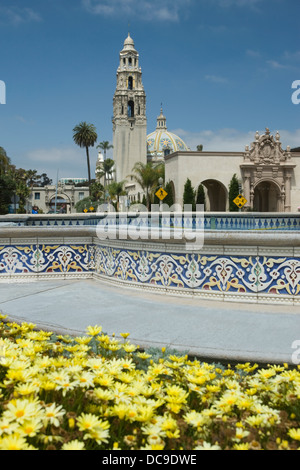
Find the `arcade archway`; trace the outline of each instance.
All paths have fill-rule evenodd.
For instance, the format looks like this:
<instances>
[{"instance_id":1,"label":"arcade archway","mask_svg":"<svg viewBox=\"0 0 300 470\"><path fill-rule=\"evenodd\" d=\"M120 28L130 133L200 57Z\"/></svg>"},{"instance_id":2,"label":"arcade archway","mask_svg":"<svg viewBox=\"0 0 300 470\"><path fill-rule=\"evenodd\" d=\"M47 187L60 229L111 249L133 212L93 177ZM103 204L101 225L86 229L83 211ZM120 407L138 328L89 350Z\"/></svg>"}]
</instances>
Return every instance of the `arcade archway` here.
<instances>
[{"instance_id":1,"label":"arcade archway","mask_svg":"<svg viewBox=\"0 0 300 470\"><path fill-rule=\"evenodd\" d=\"M279 212L283 211L281 193L280 189L277 184L271 181L265 180L257 184L254 190L254 198L253 207L254 211L261 212Z\"/></svg>"},{"instance_id":2,"label":"arcade archway","mask_svg":"<svg viewBox=\"0 0 300 470\"><path fill-rule=\"evenodd\" d=\"M220 182L213 179L209 179L201 182L202 185L204 186L206 195L206 211L211 212L224 212L227 210L228 194L226 187Z\"/></svg>"}]
</instances>

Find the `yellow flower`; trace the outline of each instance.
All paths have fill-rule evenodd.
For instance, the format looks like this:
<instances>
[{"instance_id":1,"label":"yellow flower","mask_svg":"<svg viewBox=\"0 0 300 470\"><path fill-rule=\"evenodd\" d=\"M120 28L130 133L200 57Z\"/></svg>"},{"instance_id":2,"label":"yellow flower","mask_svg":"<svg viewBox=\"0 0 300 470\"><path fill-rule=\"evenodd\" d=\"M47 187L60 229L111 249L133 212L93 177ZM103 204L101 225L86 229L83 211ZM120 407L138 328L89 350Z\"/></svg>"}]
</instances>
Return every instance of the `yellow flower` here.
<instances>
[{"instance_id":1,"label":"yellow flower","mask_svg":"<svg viewBox=\"0 0 300 470\"><path fill-rule=\"evenodd\" d=\"M70 418L69 417L68 422L69 429L74 429L75 425L75 420L74 418Z\"/></svg>"},{"instance_id":2,"label":"yellow flower","mask_svg":"<svg viewBox=\"0 0 300 470\"><path fill-rule=\"evenodd\" d=\"M39 388L36 384L28 382L23 384L20 384L15 387L15 391L20 395L24 396L29 395L31 395L35 393L39 390Z\"/></svg>"},{"instance_id":3,"label":"yellow flower","mask_svg":"<svg viewBox=\"0 0 300 470\"><path fill-rule=\"evenodd\" d=\"M33 447L28 445L24 437L19 435L20 434L12 434L12 435L4 437L5 438L0 439L0 450L20 451L25 450L34 450L34 448Z\"/></svg>"},{"instance_id":4,"label":"yellow flower","mask_svg":"<svg viewBox=\"0 0 300 470\"><path fill-rule=\"evenodd\" d=\"M23 435L29 437L34 437L42 427L43 425L40 419L36 418L32 418L29 420L24 422L20 428L19 426L18 432L20 432L22 436Z\"/></svg>"},{"instance_id":5,"label":"yellow flower","mask_svg":"<svg viewBox=\"0 0 300 470\"><path fill-rule=\"evenodd\" d=\"M120 333L120 337L121 336L125 339L131 334L129 333Z\"/></svg>"},{"instance_id":6,"label":"yellow flower","mask_svg":"<svg viewBox=\"0 0 300 470\"><path fill-rule=\"evenodd\" d=\"M131 353L137 350L137 347L136 346L132 344L127 343L123 345L123 349L126 351L124 352Z\"/></svg>"},{"instance_id":7,"label":"yellow flower","mask_svg":"<svg viewBox=\"0 0 300 470\"><path fill-rule=\"evenodd\" d=\"M13 400L8 403L4 412L3 415L6 418L13 421L16 421L21 424L35 416L39 414L41 410L41 407L35 403L31 402L27 399L21 400L23 399L16 399L18 400Z\"/></svg>"},{"instance_id":8,"label":"yellow flower","mask_svg":"<svg viewBox=\"0 0 300 470\"><path fill-rule=\"evenodd\" d=\"M191 411L185 414L184 419L187 423L197 428L200 428L206 425L210 422L210 418L201 413L194 410Z\"/></svg>"},{"instance_id":9,"label":"yellow flower","mask_svg":"<svg viewBox=\"0 0 300 470\"><path fill-rule=\"evenodd\" d=\"M291 428L288 432L288 434L292 439L300 441L300 428L294 429L296 428Z\"/></svg>"},{"instance_id":10,"label":"yellow flower","mask_svg":"<svg viewBox=\"0 0 300 470\"><path fill-rule=\"evenodd\" d=\"M151 357L151 355L145 352L139 352L137 353L137 357L139 357L141 359L145 360Z\"/></svg>"},{"instance_id":11,"label":"yellow flower","mask_svg":"<svg viewBox=\"0 0 300 470\"><path fill-rule=\"evenodd\" d=\"M94 385L94 376L92 373L85 371L84 372L76 374L76 376L75 377L78 382L79 387L83 387L81 388L88 387L93 387Z\"/></svg>"},{"instance_id":12,"label":"yellow flower","mask_svg":"<svg viewBox=\"0 0 300 470\"><path fill-rule=\"evenodd\" d=\"M84 443L77 440L74 440L64 444L63 443L62 450L67 451L78 451L85 450Z\"/></svg>"},{"instance_id":13,"label":"yellow flower","mask_svg":"<svg viewBox=\"0 0 300 470\"><path fill-rule=\"evenodd\" d=\"M47 405L44 412L44 425L46 426L49 424L53 425L57 428L60 424L60 421L64 415L65 411L61 405L58 405L58 406L54 403Z\"/></svg>"},{"instance_id":14,"label":"yellow flower","mask_svg":"<svg viewBox=\"0 0 300 470\"><path fill-rule=\"evenodd\" d=\"M89 326L88 326L86 330L89 335L92 336L97 336L102 330L102 326L98 325L93 326L95 327Z\"/></svg>"},{"instance_id":15,"label":"yellow flower","mask_svg":"<svg viewBox=\"0 0 300 470\"><path fill-rule=\"evenodd\" d=\"M19 425L15 422L11 422L9 419L5 418L4 418L0 420L0 436L3 434L10 434L14 433L17 429Z\"/></svg>"},{"instance_id":16,"label":"yellow flower","mask_svg":"<svg viewBox=\"0 0 300 470\"><path fill-rule=\"evenodd\" d=\"M249 443L238 443L240 444L236 444L233 446L234 450L242 451L245 450L249 450Z\"/></svg>"}]
</instances>

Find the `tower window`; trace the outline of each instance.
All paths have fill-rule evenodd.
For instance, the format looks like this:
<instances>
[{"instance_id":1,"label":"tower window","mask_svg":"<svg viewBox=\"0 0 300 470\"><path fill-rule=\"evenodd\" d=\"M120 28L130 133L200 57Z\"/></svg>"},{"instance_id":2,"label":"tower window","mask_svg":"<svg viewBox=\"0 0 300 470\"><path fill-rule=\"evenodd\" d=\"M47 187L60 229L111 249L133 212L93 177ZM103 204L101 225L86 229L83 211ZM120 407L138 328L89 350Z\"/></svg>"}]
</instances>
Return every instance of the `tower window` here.
<instances>
[{"instance_id":1,"label":"tower window","mask_svg":"<svg viewBox=\"0 0 300 470\"><path fill-rule=\"evenodd\" d=\"M128 79L128 89L131 90L133 89L133 78L130 76Z\"/></svg>"},{"instance_id":2,"label":"tower window","mask_svg":"<svg viewBox=\"0 0 300 470\"><path fill-rule=\"evenodd\" d=\"M129 118L133 118L134 116L134 103L131 99L128 103L128 116Z\"/></svg>"},{"instance_id":3,"label":"tower window","mask_svg":"<svg viewBox=\"0 0 300 470\"><path fill-rule=\"evenodd\" d=\"M131 56L128 60L129 66L133 65L132 64L132 60Z\"/></svg>"}]
</instances>

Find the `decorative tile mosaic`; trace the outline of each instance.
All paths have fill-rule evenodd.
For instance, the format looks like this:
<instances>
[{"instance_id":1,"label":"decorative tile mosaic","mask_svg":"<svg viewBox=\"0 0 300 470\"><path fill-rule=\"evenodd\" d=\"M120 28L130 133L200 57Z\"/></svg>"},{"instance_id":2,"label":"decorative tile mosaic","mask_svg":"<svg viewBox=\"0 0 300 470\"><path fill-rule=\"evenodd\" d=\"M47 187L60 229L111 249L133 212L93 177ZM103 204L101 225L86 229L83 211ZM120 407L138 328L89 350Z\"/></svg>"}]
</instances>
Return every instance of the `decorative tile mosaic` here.
<instances>
[{"instance_id":1,"label":"decorative tile mosaic","mask_svg":"<svg viewBox=\"0 0 300 470\"><path fill-rule=\"evenodd\" d=\"M148 251L134 251L101 246L97 246L95 254L95 273L124 281L172 288L193 289L214 292L256 293L283 294L294 296L300 295L300 260L288 257L242 256L228 256L197 254L192 253L184 254L164 253Z\"/></svg>"},{"instance_id":2,"label":"decorative tile mosaic","mask_svg":"<svg viewBox=\"0 0 300 470\"><path fill-rule=\"evenodd\" d=\"M34 244L32 245L0 246L0 274L12 275L17 274L55 273L88 272L90 269L90 251L88 245L62 245L56 244L46 245L42 244L38 245Z\"/></svg>"},{"instance_id":3,"label":"decorative tile mosaic","mask_svg":"<svg viewBox=\"0 0 300 470\"><path fill-rule=\"evenodd\" d=\"M248 253L246 247L242 251L232 246L229 253L218 253L218 247L206 247L197 253L190 252L184 253L178 246L172 250L172 245L161 245L155 249L153 244L142 243L143 249L139 249L138 243L130 244L125 248L126 242L111 241L104 243L95 239L92 243L56 243L27 243L0 245L0 281L12 277L24 279L29 275L48 277L75 275L93 275L137 287L151 287L157 290L174 289L178 292L186 293L190 292L212 294L237 294L241 300L248 295L266 295L278 300L284 297L293 299L300 298L300 256L286 253L281 257L279 250L272 252L272 248L264 254L250 247Z\"/></svg>"}]
</instances>

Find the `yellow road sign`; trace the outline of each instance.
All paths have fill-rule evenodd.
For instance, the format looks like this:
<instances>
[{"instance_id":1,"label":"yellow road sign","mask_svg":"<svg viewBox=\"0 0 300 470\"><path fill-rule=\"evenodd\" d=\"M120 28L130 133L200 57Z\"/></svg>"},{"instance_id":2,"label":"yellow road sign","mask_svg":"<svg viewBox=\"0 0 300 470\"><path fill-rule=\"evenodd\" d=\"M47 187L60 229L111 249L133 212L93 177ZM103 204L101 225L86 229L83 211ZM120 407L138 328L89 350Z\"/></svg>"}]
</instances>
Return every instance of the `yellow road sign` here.
<instances>
[{"instance_id":1,"label":"yellow road sign","mask_svg":"<svg viewBox=\"0 0 300 470\"><path fill-rule=\"evenodd\" d=\"M244 197L244 196L240 194L232 201L240 208L242 208L247 202L247 201Z\"/></svg>"},{"instance_id":2,"label":"yellow road sign","mask_svg":"<svg viewBox=\"0 0 300 470\"><path fill-rule=\"evenodd\" d=\"M156 192L156 196L162 201L168 194L163 188L161 188Z\"/></svg>"}]
</instances>

